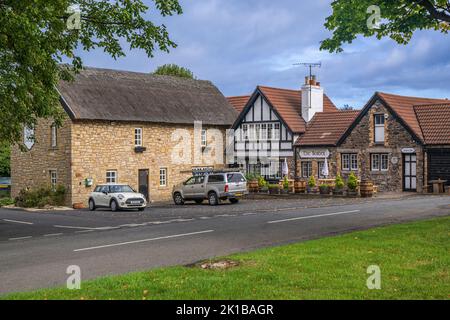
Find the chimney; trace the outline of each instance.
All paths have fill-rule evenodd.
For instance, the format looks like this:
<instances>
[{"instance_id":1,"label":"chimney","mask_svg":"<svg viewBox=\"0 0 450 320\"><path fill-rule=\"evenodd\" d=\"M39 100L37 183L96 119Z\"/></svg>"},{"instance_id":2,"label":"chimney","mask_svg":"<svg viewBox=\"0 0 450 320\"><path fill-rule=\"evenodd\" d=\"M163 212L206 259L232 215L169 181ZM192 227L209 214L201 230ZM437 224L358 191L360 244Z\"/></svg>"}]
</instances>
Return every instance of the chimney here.
<instances>
[{"instance_id":1,"label":"chimney","mask_svg":"<svg viewBox=\"0 0 450 320\"><path fill-rule=\"evenodd\" d=\"M323 97L324 93L323 89L320 85L320 82L316 82L316 76L314 75L310 77L309 76L305 77L305 83L301 89L301 110L302 116L306 122L309 122L313 117L315 113L319 112L323 112Z\"/></svg>"}]
</instances>

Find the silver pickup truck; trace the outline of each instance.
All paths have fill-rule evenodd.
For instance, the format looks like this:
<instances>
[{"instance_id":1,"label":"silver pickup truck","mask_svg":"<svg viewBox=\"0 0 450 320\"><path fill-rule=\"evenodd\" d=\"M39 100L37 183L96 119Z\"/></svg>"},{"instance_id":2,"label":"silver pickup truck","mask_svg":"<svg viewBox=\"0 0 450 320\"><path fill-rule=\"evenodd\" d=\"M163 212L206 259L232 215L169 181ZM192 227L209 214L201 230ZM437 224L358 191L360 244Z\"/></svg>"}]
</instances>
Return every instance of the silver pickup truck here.
<instances>
[{"instance_id":1,"label":"silver pickup truck","mask_svg":"<svg viewBox=\"0 0 450 320\"><path fill-rule=\"evenodd\" d=\"M179 205L183 205L185 201L194 201L199 204L207 199L210 205L214 206L219 204L221 200L228 200L233 204L239 202L239 198L248 193L247 188L247 182L244 176L239 172L224 172L222 173L216 173L194 176L190 178L186 181L174 187L172 193L175 204Z\"/></svg>"}]
</instances>

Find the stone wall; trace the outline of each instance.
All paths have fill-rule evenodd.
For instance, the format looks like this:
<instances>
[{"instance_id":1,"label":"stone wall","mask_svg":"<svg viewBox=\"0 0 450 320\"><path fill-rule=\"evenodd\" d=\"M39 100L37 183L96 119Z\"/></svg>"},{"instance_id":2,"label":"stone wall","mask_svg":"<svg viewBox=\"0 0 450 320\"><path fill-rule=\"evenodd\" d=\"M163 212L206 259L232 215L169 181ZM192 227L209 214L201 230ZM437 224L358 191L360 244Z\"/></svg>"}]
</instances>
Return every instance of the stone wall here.
<instances>
[{"instance_id":1,"label":"stone wall","mask_svg":"<svg viewBox=\"0 0 450 320\"><path fill-rule=\"evenodd\" d=\"M71 204L71 197L70 190L71 186L70 167L71 145L70 146L71 126L70 118L66 117L61 128L57 128L57 145L55 148L51 147L51 127L54 121L50 119L40 119L35 128L35 142L31 150L24 152L16 145L12 147L11 158L11 176L12 182L11 193L12 197L16 197L22 189L29 188L36 188L42 186L50 186L50 170L56 170L57 174L57 183L66 187L66 202Z\"/></svg>"},{"instance_id":2,"label":"stone wall","mask_svg":"<svg viewBox=\"0 0 450 320\"><path fill-rule=\"evenodd\" d=\"M346 139L338 148L338 153L358 153L358 166L359 170L357 174L359 178L372 180L378 186L380 191L394 191L399 192L403 190L403 173L402 148L415 148L417 155L417 191L421 193L423 184L423 176L424 158L421 145L415 141L411 135L383 105L380 101L376 101L369 111L361 120ZM374 142L374 122L373 115L376 113L383 113L389 115L385 121L385 143L379 144ZM389 153L389 163L388 171L371 171L371 160L370 155L373 153ZM341 166L340 159L338 159L338 172L342 172L344 179L349 173L341 170ZM392 158L397 158L398 163L393 163Z\"/></svg>"},{"instance_id":3,"label":"stone wall","mask_svg":"<svg viewBox=\"0 0 450 320\"><path fill-rule=\"evenodd\" d=\"M170 125L142 123L105 122L95 121L78 121L72 124L72 165L71 169L72 183L72 202L87 204L87 200L95 185L106 183L106 170L117 170L118 183L127 184L138 190L138 169L149 169L149 192L151 201L161 201L171 199L171 192L173 186L185 180L190 176L193 167L206 167L224 168L222 164L216 164L211 161L205 161L197 164L192 161L184 164L173 163L172 158L173 149L179 142L172 142L172 134L177 129L186 129L192 138L194 133L193 125ZM134 128L143 128L143 146L147 149L142 153L136 153L134 147ZM167 168L167 186L163 187L159 186L159 168ZM85 178L92 178L94 186L85 188L84 182ZM208 130L208 145L214 140ZM225 128L211 128L206 129L219 129L225 138ZM190 145L192 155L194 148L193 137ZM223 153L223 148L217 152Z\"/></svg>"}]
</instances>

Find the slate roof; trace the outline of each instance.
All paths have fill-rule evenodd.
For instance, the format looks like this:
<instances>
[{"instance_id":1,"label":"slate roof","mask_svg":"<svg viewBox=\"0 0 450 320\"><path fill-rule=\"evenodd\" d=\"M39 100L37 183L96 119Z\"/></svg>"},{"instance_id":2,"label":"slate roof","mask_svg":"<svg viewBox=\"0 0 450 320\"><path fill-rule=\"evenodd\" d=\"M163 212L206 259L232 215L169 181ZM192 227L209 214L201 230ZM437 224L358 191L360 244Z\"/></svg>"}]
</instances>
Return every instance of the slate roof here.
<instances>
[{"instance_id":1,"label":"slate roof","mask_svg":"<svg viewBox=\"0 0 450 320\"><path fill-rule=\"evenodd\" d=\"M86 68L76 76L74 82L60 82L58 89L62 97L62 103L65 109L73 120L135 121L177 124L191 124L195 121L201 121L205 124L231 126L239 115L218 89L209 81L194 80L168 76L161 76L152 74L92 68Z\"/></svg>"},{"instance_id":2,"label":"slate roof","mask_svg":"<svg viewBox=\"0 0 450 320\"><path fill-rule=\"evenodd\" d=\"M450 145L450 102L445 104L422 105L413 107L420 126L425 144L430 145Z\"/></svg>"},{"instance_id":3,"label":"slate roof","mask_svg":"<svg viewBox=\"0 0 450 320\"><path fill-rule=\"evenodd\" d=\"M308 125L306 131L297 141L294 145L301 146L336 146L341 137L356 118L360 112L360 110L340 110L342 111L337 111L316 113Z\"/></svg>"}]
</instances>

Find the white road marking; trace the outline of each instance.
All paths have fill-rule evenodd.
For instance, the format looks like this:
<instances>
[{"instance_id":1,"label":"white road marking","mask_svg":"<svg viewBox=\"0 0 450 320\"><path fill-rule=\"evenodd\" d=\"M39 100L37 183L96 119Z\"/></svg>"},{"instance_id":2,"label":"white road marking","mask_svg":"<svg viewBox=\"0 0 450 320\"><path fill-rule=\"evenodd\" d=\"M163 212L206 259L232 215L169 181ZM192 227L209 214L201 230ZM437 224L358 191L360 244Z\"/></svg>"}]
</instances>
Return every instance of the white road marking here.
<instances>
[{"instance_id":1,"label":"white road marking","mask_svg":"<svg viewBox=\"0 0 450 320\"><path fill-rule=\"evenodd\" d=\"M24 237L10 238L8 239L11 241L20 240L32 238L32 236L26 236Z\"/></svg>"},{"instance_id":2,"label":"white road marking","mask_svg":"<svg viewBox=\"0 0 450 320\"><path fill-rule=\"evenodd\" d=\"M80 231L75 231L75 233L84 233L93 232L96 230L84 230Z\"/></svg>"},{"instance_id":3,"label":"white road marking","mask_svg":"<svg viewBox=\"0 0 450 320\"><path fill-rule=\"evenodd\" d=\"M255 215L258 213L244 213L243 216Z\"/></svg>"},{"instance_id":4,"label":"white road marking","mask_svg":"<svg viewBox=\"0 0 450 320\"><path fill-rule=\"evenodd\" d=\"M22 221L15 220L3 219L3 221L9 222L23 224L32 225L35 223Z\"/></svg>"},{"instance_id":5,"label":"white road marking","mask_svg":"<svg viewBox=\"0 0 450 320\"><path fill-rule=\"evenodd\" d=\"M205 230L207 231L203 231L188 233L175 235L165 236L155 238L139 240L126 242L111 244L79 249L75 249L74 252L86 251L111 247L127 245L153 241L183 237L201 234L210 233L215 231L213 230Z\"/></svg>"},{"instance_id":6,"label":"white road marking","mask_svg":"<svg viewBox=\"0 0 450 320\"><path fill-rule=\"evenodd\" d=\"M44 237L50 237L63 235L63 233L56 233L52 234L45 234Z\"/></svg>"},{"instance_id":7,"label":"white road marking","mask_svg":"<svg viewBox=\"0 0 450 320\"><path fill-rule=\"evenodd\" d=\"M294 218L278 220L270 221L266 223L270 224L274 224L277 223L293 221L300 220L316 218L330 216L346 214L358 213L361 210L354 210L352 211L347 211L331 213L323 214L308 216Z\"/></svg>"},{"instance_id":8,"label":"white road marking","mask_svg":"<svg viewBox=\"0 0 450 320\"><path fill-rule=\"evenodd\" d=\"M70 226L54 225L54 227L59 228L77 229L88 230L95 230L99 228L82 227Z\"/></svg>"}]
</instances>

